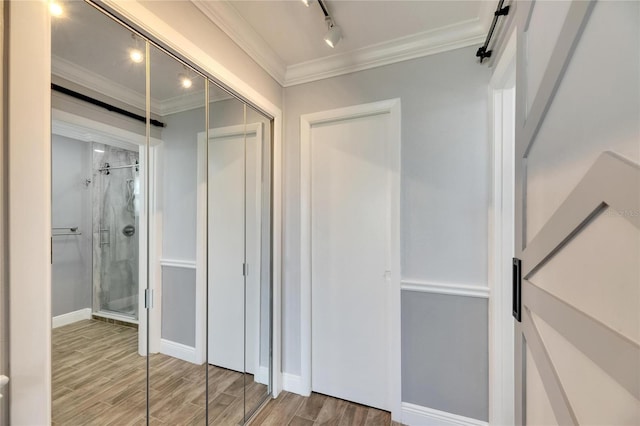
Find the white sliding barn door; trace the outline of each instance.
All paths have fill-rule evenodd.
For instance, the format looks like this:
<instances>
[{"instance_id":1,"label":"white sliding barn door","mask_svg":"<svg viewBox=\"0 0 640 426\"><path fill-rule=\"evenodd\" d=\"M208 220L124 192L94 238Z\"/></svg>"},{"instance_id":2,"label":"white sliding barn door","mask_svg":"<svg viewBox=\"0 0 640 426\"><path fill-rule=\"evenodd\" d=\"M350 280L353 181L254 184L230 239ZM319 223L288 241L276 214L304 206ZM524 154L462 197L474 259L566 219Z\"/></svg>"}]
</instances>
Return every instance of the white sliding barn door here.
<instances>
[{"instance_id":1,"label":"white sliding barn door","mask_svg":"<svg viewBox=\"0 0 640 426\"><path fill-rule=\"evenodd\" d=\"M258 142L262 135L260 125L247 126L247 131L242 125L209 130L209 223L208 228L209 264L209 318L208 329L209 363L221 367L254 374L257 368L259 347L258 343L260 286L260 210L261 148ZM246 262L249 266L246 282L242 272L246 251Z\"/></svg>"},{"instance_id":2,"label":"white sliding barn door","mask_svg":"<svg viewBox=\"0 0 640 426\"><path fill-rule=\"evenodd\" d=\"M392 114L375 112L356 115L338 116L329 121L309 125L310 195L311 372L311 387L313 391L391 411L395 376L393 348L397 331L393 328L399 308L394 277L398 277L397 232L394 223L397 206L396 189L399 155L399 140L394 133L397 124Z\"/></svg>"},{"instance_id":3,"label":"white sliding barn door","mask_svg":"<svg viewBox=\"0 0 640 426\"><path fill-rule=\"evenodd\" d=\"M521 259L521 322L516 322L515 342L516 423L531 425L640 425L640 9L639 2L517 2L518 24L516 167L516 257Z\"/></svg>"}]
</instances>

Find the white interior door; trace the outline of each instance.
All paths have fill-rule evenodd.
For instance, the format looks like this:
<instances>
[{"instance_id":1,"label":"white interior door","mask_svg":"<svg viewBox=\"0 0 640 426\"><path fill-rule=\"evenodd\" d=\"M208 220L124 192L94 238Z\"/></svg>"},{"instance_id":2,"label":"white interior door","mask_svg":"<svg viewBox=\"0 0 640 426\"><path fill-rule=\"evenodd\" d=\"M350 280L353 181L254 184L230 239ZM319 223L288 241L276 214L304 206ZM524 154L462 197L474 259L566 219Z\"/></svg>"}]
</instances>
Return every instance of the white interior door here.
<instances>
[{"instance_id":1,"label":"white interior door","mask_svg":"<svg viewBox=\"0 0 640 426\"><path fill-rule=\"evenodd\" d=\"M238 126L209 130L209 137L209 287L209 363L218 366L242 372L256 373L259 349L258 345L260 285L260 186L261 172L259 136L261 132L258 126L253 125L247 132L245 142L245 126ZM242 273L245 256L248 267L245 292L245 278ZM245 343L245 322L246 326L246 348ZM245 349L247 356L245 363Z\"/></svg>"},{"instance_id":2,"label":"white interior door","mask_svg":"<svg viewBox=\"0 0 640 426\"><path fill-rule=\"evenodd\" d=\"M521 302L513 301L522 322L516 322L515 344L516 420L517 424L540 425L559 424L640 425L640 199L640 2L519 2L519 32L516 155L516 257L521 259Z\"/></svg>"},{"instance_id":3,"label":"white interior door","mask_svg":"<svg viewBox=\"0 0 640 426\"><path fill-rule=\"evenodd\" d=\"M389 291L391 284L391 226L392 199L393 143L400 143L390 136L392 124L390 114L374 114L342 119L312 125L310 130L311 246L311 378L313 391L391 411L390 391L391 383L390 356L392 313Z\"/></svg>"}]
</instances>

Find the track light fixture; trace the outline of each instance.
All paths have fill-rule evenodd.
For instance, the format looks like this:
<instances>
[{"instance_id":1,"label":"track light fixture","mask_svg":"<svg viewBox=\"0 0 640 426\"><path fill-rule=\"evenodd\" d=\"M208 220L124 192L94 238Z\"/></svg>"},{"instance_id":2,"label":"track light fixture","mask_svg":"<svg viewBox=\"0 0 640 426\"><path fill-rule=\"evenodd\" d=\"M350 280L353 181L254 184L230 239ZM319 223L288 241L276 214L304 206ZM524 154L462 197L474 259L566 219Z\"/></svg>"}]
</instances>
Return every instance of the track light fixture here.
<instances>
[{"instance_id":1,"label":"track light fixture","mask_svg":"<svg viewBox=\"0 0 640 426\"><path fill-rule=\"evenodd\" d=\"M333 19L329 13L328 9L322 0L317 0L318 4L323 12L325 21L328 27L328 31L323 38L327 45L333 48L339 43L342 38L342 32L340 27L336 25ZM308 8L311 3L315 0L301 0Z\"/></svg>"},{"instance_id":2,"label":"track light fixture","mask_svg":"<svg viewBox=\"0 0 640 426\"><path fill-rule=\"evenodd\" d=\"M342 38L342 32L339 26L336 25L330 17L326 17L325 20L328 25L328 30L324 37L324 41L332 48L336 46Z\"/></svg>"}]
</instances>

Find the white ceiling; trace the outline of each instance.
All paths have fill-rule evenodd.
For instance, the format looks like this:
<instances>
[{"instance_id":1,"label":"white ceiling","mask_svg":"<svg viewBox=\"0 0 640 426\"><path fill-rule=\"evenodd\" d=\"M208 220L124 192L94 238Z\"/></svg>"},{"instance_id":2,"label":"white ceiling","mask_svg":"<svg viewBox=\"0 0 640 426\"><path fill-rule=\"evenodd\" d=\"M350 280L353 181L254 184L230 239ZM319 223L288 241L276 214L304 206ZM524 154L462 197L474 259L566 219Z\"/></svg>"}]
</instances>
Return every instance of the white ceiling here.
<instances>
[{"instance_id":1,"label":"white ceiling","mask_svg":"<svg viewBox=\"0 0 640 426\"><path fill-rule=\"evenodd\" d=\"M308 8L299 0L191 0L194 4L278 81L285 86L301 83L472 45L480 45L485 38L497 1L481 0L470 1L394 0L324 0L334 21L342 28L343 40L333 49L324 44L323 37L327 29L322 11L316 0Z\"/></svg>"},{"instance_id":2,"label":"white ceiling","mask_svg":"<svg viewBox=\"0 0 640 426\"><path fill-rule=\"evenodd\" d=\"M326 26L320 6L315 1L308 8L299 0L190 0L283 86L288 86L397 62L470 45L480 45L485 38L496 1L364 0L324 0L335 21L343 30L344 38L333 50L323 42ZM142 109L145 105L145 91L144 64L134 64L129 60L128 51L134 46L144 51L144 43L132 37L132 33L84 2L64 0L65 16L52 20L52 73L61 77ZM186 71L183 65L153 47L150 58L152 111L163 115L201 106L204 102L203 79L193 75L194 86L187 90L178 85L178 76ZM211 90L211 99L223 99L229 96L220 90Z\"/></svg>"}]
</instances>

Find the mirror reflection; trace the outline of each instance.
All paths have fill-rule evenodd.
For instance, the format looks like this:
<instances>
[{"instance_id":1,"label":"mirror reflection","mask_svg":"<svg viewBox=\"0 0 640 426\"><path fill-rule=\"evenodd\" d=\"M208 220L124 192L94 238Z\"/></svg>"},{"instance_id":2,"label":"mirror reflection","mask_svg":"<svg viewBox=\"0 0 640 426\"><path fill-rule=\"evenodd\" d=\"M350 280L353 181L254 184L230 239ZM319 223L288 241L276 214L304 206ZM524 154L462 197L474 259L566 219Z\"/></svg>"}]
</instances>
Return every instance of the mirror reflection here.
<instances>
[{"instance_id":1,"label":"mirror reflection","mask_svg":"<svg viewBox=\"0 0 640 426\"><path fill-rule=\"evenodd\" d=\"M151 148L156 167L150 180L150 249L149 253L150 283L154 301L153 308L149 310L149 415L151 420L167 424L205 424L206 388L205 344L206 302L202 293L202 276L205 266L197 264L198 238L204 244L205 236L198 233L198 189L197 166L198 134L206 131L206 115L205 78L158 48L152 46L149 53L150 69L151 111L156 113L163 124L157 145Z\"/></svg>"},{"instance_id":2,"label":"mirror reflection","mask_svg":"<svg viewBox=\"0 0 640 426\"><path fill-rule=\"evenodd\" d=\"M145 64L132 58L132 51L145 52L146 42L87 4L80 2L62 3L64 14L52 21L52 315L52 384L53 390L52 417L55 424L100 424L144 421L146 417L146 332L140 327L141 296L146 285L145 241L144 182L146 138L145 111Z\"/></svg>"},{"instance_id":3,"label":"mirror reflection","mask_svg":"<svg viewBox=\"0 0 640 426\"><path fill-rule=\"evenodd\" d=\"M249 418L271 394L271 379L269 366L271 365L271 285L272 281L271 256L271 175L272 153L271 149L272 133L271 121L247 105L246 112L248 151L255 151L255 156L247 155L247 170L251 169L250 176L255 169L255 177L250 178L255 181L255 186L247 190L247 204L254 213L255 229L250 232L251 237L246 244L254 250L256 268L250 288L254 298L254 324L256 336L255 345L246 345L244 356L255 364L255 373L246 368L245 385L249 392L246 401L246 409L245 418ZM250 143L252 137L256 137L254 142ZM253 136L252 129L256 130L255 136Z\"/></svg>"},{"instance_id":4,"label":"mirror reflection","mask_svg":"<svg viewBox=\"0 0 640 426\"><path fill-rule=\"evenodd\" d=\"M57 424L244 424L271 395L271 227L272 121L168 53L86 2L60 2L63 12L52 21L52 176L53 422Z\"/></svg>"},{"instance_id":5,"label":"mirror reflection","mask_svg":"<svg viewBox=\"0 0 640 426\"><path fill-rule=\"evenodd\" d=\"M270 192L264 193L262 188L269 188L269 180L263 177L270 175L270 122L254 112L244 103L227 95L222 91L211 90L209 110L208 155L209 293L209 396L215 408L229 406L223 411L209 410L209 424L217 424L232 421L236 423L247 421L269 394L270 290Z\"/></svg>"}]
</instances>

